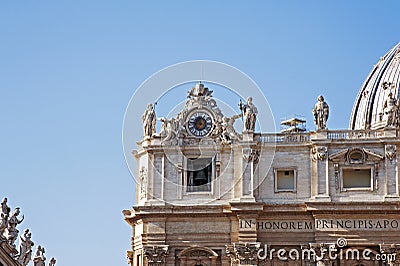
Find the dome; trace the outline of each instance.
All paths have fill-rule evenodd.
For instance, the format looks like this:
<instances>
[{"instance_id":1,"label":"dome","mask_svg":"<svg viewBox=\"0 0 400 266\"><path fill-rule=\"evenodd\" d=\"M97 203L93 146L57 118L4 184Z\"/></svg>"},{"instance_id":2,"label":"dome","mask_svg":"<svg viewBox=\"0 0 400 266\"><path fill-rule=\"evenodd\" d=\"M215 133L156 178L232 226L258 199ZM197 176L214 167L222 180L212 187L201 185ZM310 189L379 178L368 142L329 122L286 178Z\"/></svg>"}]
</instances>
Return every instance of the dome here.
<instances>
[{"instance_id":1,"label":"dome","mask_svg":"<svg viewBox=\"0 0 400 266\"><path fill-rule=\"evenodd\" d=\"M400 42L385 54L373 68L361 87L356 99L353 107L349 126L351 130L370 129L379 129L388 126L398 126L398 122L394 123L391 121L398 116L394 112L397 108L390 109L390 105L397 104L397 100L399 96L400 70Z\"/></svg>"}]
</instances>

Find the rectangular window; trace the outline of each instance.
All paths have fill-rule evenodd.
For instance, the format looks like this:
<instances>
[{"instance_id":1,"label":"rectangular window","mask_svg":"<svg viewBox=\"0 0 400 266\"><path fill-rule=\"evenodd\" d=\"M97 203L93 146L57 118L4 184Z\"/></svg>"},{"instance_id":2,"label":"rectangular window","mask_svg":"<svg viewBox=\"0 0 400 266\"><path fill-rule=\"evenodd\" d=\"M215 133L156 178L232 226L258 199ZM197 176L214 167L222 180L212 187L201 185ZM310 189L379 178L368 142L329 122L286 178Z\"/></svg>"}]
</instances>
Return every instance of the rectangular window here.
<instances>
[{"instance_id":1,"label":"rectangular window","mask_svg":"<svg viewBox=\"0 0 400 266\"><path fill-rule=\"evenodd\" d=\"M296 190L296 173L294 169L275 169L275 191L278 192L295 192Z\"/></svg>"},{"instance_id":2,"label":"rectangular window","mask_svg":"<svg viewBox=\"0 0 400 266\"><path fill-rule=\"evenodd\" d=\"M355 189L353 190L365 189L372 190L372 173L371 168L344 168L346 169L342 169L342 186L343 190L348 190Z\"/></svg>"},{"instance_id":3,"label":"rectangular window","mask_svg":"<svg viewBox=\"0 0 400 266\"><path fill-rule=\"evenodd\" d=\"M188 159L187 162L186 180L187 188L187 192L211 192L211 185L213 169L213 158L197 158L195 159Z\"/></svg>"},{"instance_id":4,"label":"rectangular window","mask_svg":"<svg viewBox=\"0 0 400 266\"><path fill-rule=\"evenodd\" d=\"M141 261L141 255L139 255L141 254L137 255L136 260L136 265L140 266L141 264L142 266Z\"/></svg>"}]
</instances>

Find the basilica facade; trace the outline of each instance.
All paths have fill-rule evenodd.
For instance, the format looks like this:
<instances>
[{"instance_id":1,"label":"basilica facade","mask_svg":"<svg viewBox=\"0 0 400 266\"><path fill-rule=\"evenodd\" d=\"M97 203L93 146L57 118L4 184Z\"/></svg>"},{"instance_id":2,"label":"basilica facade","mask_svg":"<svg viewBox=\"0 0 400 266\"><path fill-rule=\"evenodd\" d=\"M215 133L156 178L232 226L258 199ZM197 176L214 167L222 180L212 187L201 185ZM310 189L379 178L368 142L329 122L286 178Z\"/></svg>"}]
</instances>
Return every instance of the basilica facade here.
<instances>
[{"instance_id":1,"label":"basilica facade","mask_svg":"<svg viewBox=\"0 0 400 266\"><path fill-rule=\"evenodd\" d=\"M399 127L400 42L383 56L373 68L361 88L355 101L348 130L331 130L326 127L330 108L321 95L313 109L316 131L305 131L297 125L303 121L295 118L286 121L287 129L279 133L264 133L255 131L258 117L257 100L250 98L240 103L238 114L227 117L219 108L211 90L201 83L189 90L184 108L174 118L159 118L162 123L160 132L155 132L156 116L153 105L149 104L143 116L144 136L132 150L137 162L137 197L135 206L122 212L126 221L132 228L131 248L127 253L129 265L188 265L193 266L240 265L397 265L400 261L400 223L399 170L397 152L400 148ZM236 119L244 119L241 131L233 127Z\"/></svg>"}]
</instances>

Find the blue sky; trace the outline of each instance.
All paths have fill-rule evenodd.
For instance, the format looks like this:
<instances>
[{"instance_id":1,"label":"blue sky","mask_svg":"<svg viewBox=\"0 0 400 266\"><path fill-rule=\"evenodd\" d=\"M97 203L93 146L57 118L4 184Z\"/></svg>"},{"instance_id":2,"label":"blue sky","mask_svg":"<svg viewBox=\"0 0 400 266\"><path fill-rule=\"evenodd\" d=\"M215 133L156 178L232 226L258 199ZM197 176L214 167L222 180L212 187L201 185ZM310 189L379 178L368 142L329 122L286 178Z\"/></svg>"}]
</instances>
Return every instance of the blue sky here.
<instances>
[{"instance_id":1,"label":"blue sky","mask_svg":"<svg viewBox=\"0 0 400 266\"><path fill-rule=\"evenodd\" d=\"M136 88L153 73L172 64L193 59L207 59L223 62L238 68L250 76L262 89L270 104L276 119L295 113L306 116L309 128L313 129L311 109L319 94L323 94L331 109L328 127L332 129L347 128L352 105L359 88L374 64L393 46L400 40L398 12L400 5L397 1L130 1L0 1L0 125L0 139L2 152L0 156L0 196L7 196L12 207L20 206L26 218L19 230L30 227L34 242L45 246L48 258L55 256L58 260L57 266L70 265L126 265L125 252L130 246L131 229L122 219L121 211L134 204L134 182L125 164L121 143L122 125L125 109Z\"/></svg>"}]
</instances>

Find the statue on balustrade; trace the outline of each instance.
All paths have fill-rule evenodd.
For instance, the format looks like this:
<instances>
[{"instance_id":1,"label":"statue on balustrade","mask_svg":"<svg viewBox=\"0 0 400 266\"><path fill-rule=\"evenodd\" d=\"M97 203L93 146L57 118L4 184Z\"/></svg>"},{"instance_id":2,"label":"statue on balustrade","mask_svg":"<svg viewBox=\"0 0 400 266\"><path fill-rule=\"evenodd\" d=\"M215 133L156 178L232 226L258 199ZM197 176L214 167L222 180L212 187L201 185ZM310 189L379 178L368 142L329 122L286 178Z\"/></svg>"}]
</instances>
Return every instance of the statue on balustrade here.
<instances>
[{"instance_id":1,"label":"statue on balustrade","mask_svg":"<svg viewBox=\"0 0 400 266\"><path fill-rule=\"evenodd\" d=\"M146 109L143 115L142 114L143 127L144 133L144 137L150 137L154 134L156 133L156 115L155 113L153 104L148 104Z\"/></svg>"},{"instance_id":2,"label":"statue on balustrade","mask_svg":"<svg viewBox=\"0 0 400 266\"><path fill-rule=\"evenodd\" d=\"M399 108L400 104L398 99L396 99L393 95L391 91L384 103L383 110L384 108L384 112L387 116L386 127L397 127L399 124Z\"/></svg>"},{"instance_id":3,"label":"statue on balustrade","mask_svg":"<svg viewBox=\"0 0 400 266\"><path fill-rule=\"evenodd\" d=\"M31 234L28 228L24 232L24 234L20 236L20 241L19 250L18 261L21 265L26 266L29 262L31 260L32 254L32 248L34 245L34 244L31 240Z\"/></svg>"},{"instance_id":4,"label":"statue on balustrade","mask_svg":"<svg viewBox=\"0 0 400 266\"><path fill-rule=\"evenodd\" d=\"M49 262L49 266L55 266L56 263L56 259L53 257L52 257Z\"/></svg>"},{"instance_id":5,"label":"statue on balustrade","mask_svg":"<svg viewBox=\"0 0 400 266\"><path fill-rule=\"evenodd\" d=\"M317 102L312 110L314 117L314 122L316 126L317 130L322 130L326 129L326 125L329 115L329 108L328 104L324 101L324 97L322 95L318 97L318 102Z\"/></svg>"},{"instance_id":6,"label":"statue on balustrade","mask_svg":"<svg viewBox=\"0 0 400 266\"><path fill-rule=\"evenodd\" d=\"M7 230L7 239L9 244L15 247L15 242L18 236L19 231L16 227L24 220L24 216L23 214L21 220L18 219L18 217L20 213L20 208L16 207L8 221Z\"/></svg>"},{"instance_id":7,"label":"statue on balustrade","mask_svg":"<svg viewBox=\"0 0 400 266\"><path fill-rule=\"evenodd\" d=\"M46 259L44 255L45 251L46 250L39 245L36 250L34 258L33 257L34 266L45 266L45 261Z\"/></svg>"},{"instance_id":8,"label":"statue on balustrade","mask_svg":"<svg viewBox=\"0 0 400 266\"><path fill-rule=\"evenodd\" d=\"M256 116L257 118L258 112L258 111L256 107L253 103L252 101L252 97L249 97L244 105L240 99L239 108L242 112L244 120L244 132L253 131L255 130Z\"/></svg>"}]
</instances>

